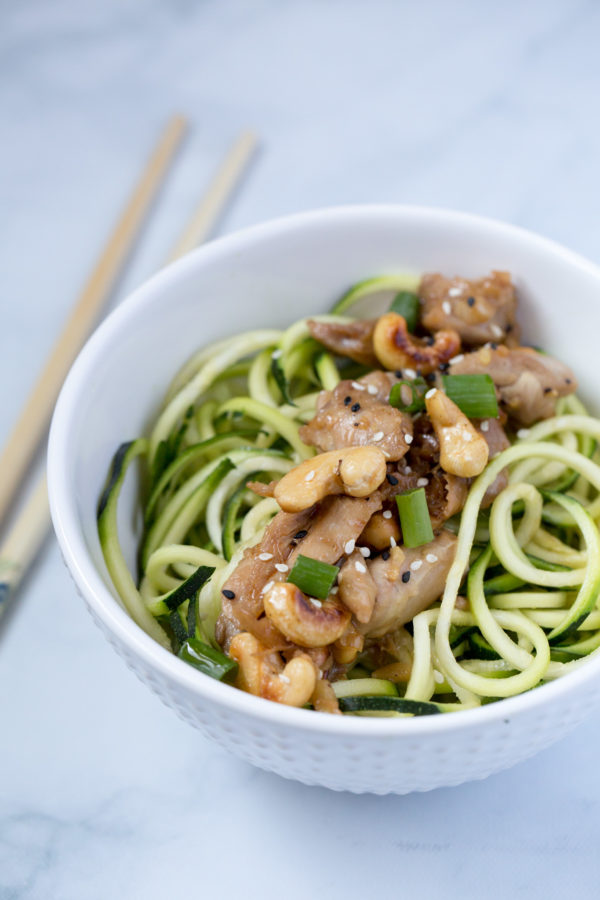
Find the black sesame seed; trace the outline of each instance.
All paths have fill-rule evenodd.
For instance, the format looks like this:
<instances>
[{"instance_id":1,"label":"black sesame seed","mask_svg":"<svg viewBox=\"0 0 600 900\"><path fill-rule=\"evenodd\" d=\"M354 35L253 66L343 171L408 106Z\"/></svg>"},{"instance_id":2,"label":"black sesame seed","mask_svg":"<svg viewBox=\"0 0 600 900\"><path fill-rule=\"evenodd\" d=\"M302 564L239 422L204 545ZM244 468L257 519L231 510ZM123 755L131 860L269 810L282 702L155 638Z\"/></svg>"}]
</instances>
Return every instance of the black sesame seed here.
<instances>
[{"instance_id":1,"label":"black sesame seed","mask_svg":"<svg viewBox=\"0 0 600 900\"><path fill-rule=\"evenodd\" d=\"M441 363L439 367L439 369L440 371L445 373L446 372L449 370L449 363Z\"/></svg>"},{"instance_id":2,"label":"black sesame seed","mask_svg":"<svg viewBox=\"0 0 600 900\"><path fill-rule=\"evenodd\" d=\"M498 346L499 345L495 342L491 342L490 344L490 348L493 350L497 350Z\"/></svg>"},{"instance_id":3,"label":"black sesame seed","mask_svg":"<svg viewBox=\"0 0 600 900\"><path fill-rule=\"evenodd\" d=\"M298 531L294 536L294 540L300 540L306 536L308 532L308 531L303 529L303 530Z\"/></svg>"},{"instance_id":4,"label":"black sesame seed","mask_svg":"<svg viewBox=\"0 0 600 900\"><path fill-rule=\"evenodd\" d=\"M467 300L467 304L471 307L475 305L475 298L471 296Z\"/></svg>"},{"instance_id":5,"label":"black sesame seed","mask_svg":"<svg viewBox=\"0 0 600 900\"><path fill-rule=\"evenodd\" d=\"M407 569L402 575L402 582L407 584L410 579L411 573Z\"/></svg>"},{"instance_id":6,"label":"black sesame seed","mask_svg":"<svg viewBox=\"0 0 600 900\"><path fill-rule=\"evenodd\" d=\"M395 377L399 379L400 379L404 376L402 376L402 371L400 370L396 370L394 373Z\"/></svg>"},{"instance_id":7,"label":"black sesame seed","mask_svg":"<svg viewBox=\"0 0 600 900\"><path fill-rule=\"evenodd\" d=\"M354 412L358 412L360 409L360 404L357 402L351 406L351 411Z\"/></svg>"},{"instance_id":8,"label":"black sesame seed","mask_svg":"<svg viewBox=\"0 0 600 900\"><path fill-rule=\"evenodd\" d=\"M507 326L506 324L505 330L507 334L511 332L513 330L513 326L512 324L508 324Z\"/></svg>"},{"instance_id":9,"label":"black sesame seed","mask_svg":"<svg viewBox=\"0 0 600 900\"><path fill-rule=\"evenodd\" d=\"M390 551L388 550L384 550L381 554L382 560L383 558L386 562L389 559L390 555Z\"/></svg>"},{"instance_id":10,"label":"black sesame seed","mask_svg":"<svg viewBox=\"0 0 600 900\"><path fill-rule=\"evenodd\" d=\"M344 399L344 405L348 406L351 402L351 396L346 396Z\"/></svg>"},{"instance_id":11,"label":"black sesame seed","mask_svg":"<svg viewBox=\"0 0 600 900\"><path fill-rule=\"evenodd\" d=\"M434 344L435 340L432 336L429 336L425 338L425 343L427 346L431 346Z\"/></svg>"},{"instance_id":12,"label":"black sesame seed","mask_svg":"<svg viewBox=\"0 0 600 900\"><path fill-rule=\"evenodd\" d=\"M573 381L569 378L566 378L565 381L566 384L571 384L572 382Z\"/></svg>"},{"instance_id":13,"label":"black sesame seed","mask_svg":"<svg viewBox=\"0 0 600 900\"><path fill-rule=\"evenodd\" d=\"M544 390L544 394L547 394L551 392L552 390L552 388L550 387L545 387Z\"/></svg>"},{"instance_id":14,"label":"black sesame seed","mask_svg":"<svg viewBox=\"0 0 600 900\"><path fill-rule=\"evenodd\" d=\"M398 478L395 476L391 474L387 474L386 478L388 482L392 485L397 485L398 483Z\"/></svg>"},{"instance_id":15,"label":"black sesame seed","mask_svg":"<svg viewBox=\"0 0 600 900\"><path fill-rule=\"evenodd\" d=\"M223 588L222 593L226 598L231 600L235 599L235 594L232 590L224 589Z\"/></svg>"},{"instance_id":16,"label":"black sesame seed","mask_svg":"<svg viewBox=\"0 0 600 900\"><path fill-rule=\"evenodd\" d=\"M353 423L354 427L358 427L359 425L359 423L357 422L355 422Z\"/></svg>"}]
</instances>

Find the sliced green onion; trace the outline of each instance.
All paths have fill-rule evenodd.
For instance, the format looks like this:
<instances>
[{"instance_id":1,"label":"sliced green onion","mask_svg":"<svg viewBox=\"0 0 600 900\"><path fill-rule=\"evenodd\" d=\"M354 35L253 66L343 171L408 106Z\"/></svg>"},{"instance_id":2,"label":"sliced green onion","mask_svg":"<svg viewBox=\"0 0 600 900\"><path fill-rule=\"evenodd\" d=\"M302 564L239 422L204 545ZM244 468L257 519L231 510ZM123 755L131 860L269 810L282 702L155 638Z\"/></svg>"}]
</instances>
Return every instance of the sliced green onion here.
<instances>
[{"instance_id":1,"label":"sliced green onion","mask_svg":"<svg viewBox=\"0 0 600 900\"><path fill-rule=\"evenodd\" d=\"M494 383L491 377L485 374L452 375L442 376L443 386L447 395L461 410L468 418L485 418L498 416L498 407Z\"/></svg>"},{"instance_id":2,"label":"sliced green onion","mask_svg":"<svg viewBox=\"0 0 600 900\"><path fill-rule=\"evenodd\" d=\"M408 291L401 291L395 297L390 307L390 311L403 316L406 322L408 331L412 333L414 332L418 322L419 310L419 299L416 294Z\"/></svg>"},{"instance_id":3,"label":"sliced green onion","mask_svg":"<svg viewBox=\"0 0 600 900\"><path fill-rule=\"evenodd\" d=\"M426 382L422 379L416 379L413 381L403 380L393 385L389 397L389 401L390 405L404 412L413 413L423 409L425 405L424 396L428 388ZM409 389L411 393L411 399L409 403L406 403L403 397L403 390Z\"/></svg>"},{"instance_id":4,"label":"sliced green onion","mask_svg":"<svg viewBox=\"0 0 600 900\"><path fill-rule=\"evenodd\" d=\"M178 653L178 657L210 677L223 681L234 681L238 671L238 663L221 652L194 638L189 638L183 642Z\"/></svg>"},{"instance_id":5,"label":"sliced green onion","mask_svg":"<svg viewBox=\"0 0 600 900\"><path fill-rule=\"evenodd\" d=\"M409 548L420 546L433 540L433 532L424 489L422 487L396 495L396 499L404 543Z\"/></svg>"},{"instance_id":6,"label":"sliced green onion","mask_svg":"<svg viewBox=\"0 0 600 900\"><path fill-rule=\"evenodd\" d=\"M304 593L311 597L323 600L328 596L339 572L339 567L325 563L300 554L288 576L287 581L293 583Z\"/></svg>"}]
</instances>

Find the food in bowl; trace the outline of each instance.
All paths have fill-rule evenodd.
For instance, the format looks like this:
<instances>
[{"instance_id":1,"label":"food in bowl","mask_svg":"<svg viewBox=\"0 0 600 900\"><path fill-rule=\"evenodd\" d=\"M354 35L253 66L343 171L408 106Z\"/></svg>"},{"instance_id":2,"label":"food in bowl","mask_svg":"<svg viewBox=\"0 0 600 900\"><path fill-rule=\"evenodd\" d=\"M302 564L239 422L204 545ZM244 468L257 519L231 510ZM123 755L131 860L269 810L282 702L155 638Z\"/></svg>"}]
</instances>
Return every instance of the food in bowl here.
<instances>
[{"instance_id":1,"label":"food in bowl","mask_svg":"<svg viewBox=\"0 0 600 900\"><path fill-rule=\"evenodd\" d=\"M600 646L600 613L595 610L600 582L600 537L595 523L600 515L600 469L595 460L600 427L575 396L576 379L568 367L539 349L520 346L516 293L508 273L495 272L474 281L431 274L416 280L397 275L367 280L348 291L328 315L300 320L284 331L268 329L238 335L200 350L176 376L150 434L119 447L99 505L99 534L108 569L127 610L143 629L200 671L267 699L327 712L366 715L421 715L465 709L524 692L578 666ZM117 503L128 465L138 456L145 460L144 532L139 551L140 576L136 585L125 563L117 535ZM395 293L389 310L374 318L358 319L346 314L385 290Z\"/></svg>"}]
</instances>

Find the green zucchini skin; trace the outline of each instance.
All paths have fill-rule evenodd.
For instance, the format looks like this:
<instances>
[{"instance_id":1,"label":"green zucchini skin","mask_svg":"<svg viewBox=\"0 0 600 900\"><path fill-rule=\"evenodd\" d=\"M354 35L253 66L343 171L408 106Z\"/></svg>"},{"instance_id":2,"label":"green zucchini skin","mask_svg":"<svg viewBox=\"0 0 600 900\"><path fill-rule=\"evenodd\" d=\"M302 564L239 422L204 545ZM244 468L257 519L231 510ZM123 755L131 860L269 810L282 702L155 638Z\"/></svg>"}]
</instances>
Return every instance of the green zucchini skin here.
<instances>
[{"instance_id":1,"label":"green zucchini skin","mask_svg":"<svg viewBox=\"0 0 600 900\"><path fill-rule=\"evenodd\" d=\"M345 713L389 711L419 716L439 714L443 712L442 705L430 702L411 700L398 697L377 695L379 696L349 696L338 699L340 710Z\"/></svg>"},{"instance_id":2,"label":"green zucchini skin","mask_svg":"<svg viewBox=\"0 0 600 900\"><path fill-rule=\"evenodd\" d=\"M128 464L128 454L131 448L139 442L137 441L129 441L123 443L119 446L112 459L105 486L98 503L97 512L97 519L100 521L116 488L120 483Z\"/></svg>"}]
</instances>

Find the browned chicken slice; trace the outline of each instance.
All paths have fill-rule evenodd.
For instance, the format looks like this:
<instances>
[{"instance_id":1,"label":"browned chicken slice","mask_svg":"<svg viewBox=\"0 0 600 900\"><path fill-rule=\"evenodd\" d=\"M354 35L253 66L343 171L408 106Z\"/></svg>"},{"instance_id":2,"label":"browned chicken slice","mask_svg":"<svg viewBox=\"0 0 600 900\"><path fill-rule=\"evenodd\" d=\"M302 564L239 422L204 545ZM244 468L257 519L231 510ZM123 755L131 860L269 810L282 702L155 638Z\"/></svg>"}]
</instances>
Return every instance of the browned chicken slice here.
<instances>
[{"instance_id":1,"label":"browned chicken slice","mask_svg":"<svg viewBox=\"0 0 600 900\"><path fill-rule=\"evenodd\" d=\"M338 578L339 598L353 614L357 621L363 624L369 622L373 611L377 589L374 581L366 566L364 557L358 550L354 550L342 566Z\"/></svg>"},{"instance_id":2,"label":"browned chicken slice","mask_svg":"<svg viewBox=\"0 0 600 900\"><path fill-rule=\"evenodd\" d=\"M371 561L367 559L367 566L377 588L374 610L370 620L359 629L369 637L383 636L409 621L418 613L426 609L442 595L449 570L454 560L457 538L447 530L443 530L431 543L415 548L394 548L387 559L381 556Z\"/></svg>"},{"instance_id":3,"label":"browned chicken slice","mask_svg":"<svg viewBox=\"0 0 600 900\"><path fill-rule=\"evenodd\" d=\"M509 272L493 271L488 277L471 281L457 277L449 279L440 274L430 274L423 276L419 290L422 324L431 332L449 328L457 331L464 344L476 346L491 342L501 342L511 346L517 345L519 332L515 317L517 304L515 292Z\"/></svg>"},{"instance_id":4,"label":"browned chicken slice","mask_svg":"<svg viewBox=\"0 0 600 900\"><path fill-rule=\"evenodd\" d=\"M340 382L333 391L322 391L317 401L317 412L312 420L300 428L300 439L307 444L315 446L322 452L352 446L377 445L391 461L401 459L408 450L412 428L411 417L389 405L382 378L389 380L385 373L380 374L384 377L374 381L359 382L346 380ZM371 372L370 378L376 374Z\"/></svg>"},{"instance_id":5,"label":"browned chicken slice","mask_svg":"<svg viewBox=\"0 0 600 900\"><path fill-rule=\"evenodd\" d=\"M347 324L337 323L326 323L313 320L309 320L307 324L312 337L321 343L336 355L348 357L363 365L372 366L377 365L377 360L373 348L373 333L375 325L375 320L356 320Z\"/></svg>"},{"instance_id":6,"label":"browned chicken slice","mask_svg":"<svg viewBox=\"0 0 600 900\"><path fill-rule=\"evenodd\" d=\"M552 357L538 352L532 348L520 347L510 349L504 346L496 347L485 347L465 355L450 367L451 374L489 374L493 380L506 411L518 424L527 425L554 415L557 398L573 393L578 386L573 373L566 365Z\"/></svg>"},{"instance_id":7,"label":"browned chicken slice","mask_svg":"<svg viewBox=\"0 0 600 900\"><path fill-rule=\"evenodd\" d=\"M277 631L267 618L261 618L264 610L262 590L269 581L280 576L276 566L286 563L290 553L305 534L315 515L315 507L298 513L279 512L268 525L260 543L246 550L239 564L227 580L222 589L222 611L217 624L217 641L226 648L234 634L246 630L256 637L268 648L289 646L289 642Z\"/></svg>"},{"instance_id":8,"label":"browned chicken slice","mask_svg":"<svg viewBox=\"0 0 600 900\"><path fill-rule=\"evenodd\" d=\"M489 459L492 460L494 456L506 449L510 446L510 442L505 434L503 426L498 419L492 418L483 420L475 420L474 423L479 433L483 435L487 442L489 450ZM508 473L505 468L498 475L494 481L487 490L482 501L482 508L488 508L495 498L508 485Z\"/></svg>"},{"instance_id":9,"label":"browned chicken slice","mask_svg":"<svg viewBox=\"0 0 600 900\"><path fill-rule=\"evenodd\" d=\"M449 518L462 510L467 498L469 480L444 472L437 462L424 472L422 468L414 469L408 466L409 471L400 467L396 470L390 470L386 486L382 486L381 491L387 499L393 499L397 494L423 487L433 530L437 530Z\"/></svg>"},{"instance_id":10,"label":"browned chicken slice","mask_svg":"<svg viewBox=\"0 0 600 900\"><path fill-rule=\"evenodd\" d=\"M335 563L344 556L352 553L355 544L371 516L381 508L382 500L380 494L377 492L370 497L363 499L339 495L329 497L319 505L318 515L314 518L307 530L307 534L299 541L297 547L293 549L288 561L290 568L299 554L331 564Z\"/></svg>"}]
</instances>

